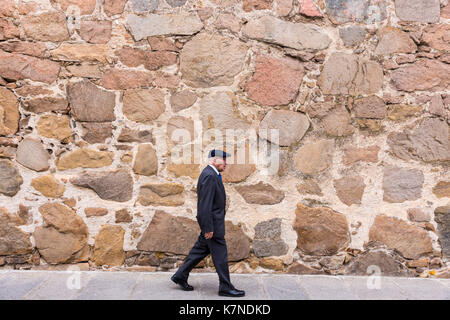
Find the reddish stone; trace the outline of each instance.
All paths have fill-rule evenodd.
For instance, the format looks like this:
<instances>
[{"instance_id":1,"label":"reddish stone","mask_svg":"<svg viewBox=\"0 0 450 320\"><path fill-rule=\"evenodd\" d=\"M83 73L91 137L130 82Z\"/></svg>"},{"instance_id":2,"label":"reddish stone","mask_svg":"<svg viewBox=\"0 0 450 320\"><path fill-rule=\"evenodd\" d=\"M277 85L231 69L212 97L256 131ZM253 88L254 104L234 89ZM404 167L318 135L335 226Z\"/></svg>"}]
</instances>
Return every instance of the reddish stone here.
<instances>
[{"instance_id":1,"label":"reddish stone","mask_svg":"<svg viewBox=\"0 0 450 320\"><path fill-rule=\"evenodd\" d=\"M303 15L310 17L323 17L322 13L320 11L317 7L313 0L298 0L298 2L300 6L300 13Z\"/></svg>"},{"instance_id":2,"label":"reddish stone","mask_svg":"<svg viewBox=\"0 0 450 320\"><path fill-rule=\"evenodd\" d=\"M41 42L36 42L16 41L10 42L4 42L0 43L0 49L8 52L19 53L32 56L39 57L44 57L45 52L47 49L45 43Z\"/></svg>"},{"instance_id":3,"label":"reddish stone","mask_svg":"<svg viewBox=\"0 0 450 320\"><path fill-rule=\"evenodd\" d=\"M96 0L51 0L51 2L59 4L62 10L67 13L70 6L71 8L75 7L79 8L79 14L84 15L92 14L95 8L96 4ZM71 12L70 9L69 12Z\"/></svg>"},{"instance_id":4,"label":"reddish stone","mask_svg":"<svg viewBox=\"0 0 450 320\"><path fill-rule=\"evenodd\" d=\"M80 35L82 39L90 43L101 44L107 43L110 40L111 36L112 25L111 21L105 21L93 20L91 21L82 21L80 28Z\"/></svg>"},{"instance_id":5,"label":"reddish stone","mask_svg":"<svg viewBox=\"0 0 450 320\"><path fill-rule=\"evenodd\" d=\"M20 33L19 34L19 29L10 21L6 19L0 19L0 40L4 40L19 37Z\"/></svg>"},{"instance_id":6,"label":"reddish stone","mask_svg":"<svg viewBox=\"0 0 450 320\"><path fill-rule=\"evenodd\" d=\"M107 89L117 90L126 89L145 87L151 87L153 79L153 75L147 72L130 70L118 69L109 69L103 76L100 81L101 86Z\"/></svg>"},{"instance_id":7,"label":"reddish stone","mask_svg":"<svg viewBox=\"0 0 450 320\"><path fill-rule=\"evenodd\" d=\"M437 24L435 25L431 25L424 29L422 39L423 43L424 42L434 49L447 52L450 51L450 24Z\"/></svg>"},{"instance_id":8,"label":"reddish stone","mask_svg":"<svg viewBox=\"0 0 450 320\"><path fill-rule=\"evenodd\" d=\"M12 54L0 50L0 76L6 79L18 80L25 79L30 79L35 81L39 81L47 83L52 83L57 79L60 69L59 63L48 60L41 59L20 54Z\"/></svg>"},{"instance_id":9,"label":"reddish stone","mask_svg":"<svg viewBox=\"0 0 450 320\"><path fill-rule=\"evenodd\" d=\"M257 56L255 64L256 69L251 79L245 86L245 91L247 91L249 98L263 105L275 106L276 105L284 105L290 103L297 95L304 73L303 65L296 60L288 58L275 58L268 56Z\"/></svg>"},{"instance_id":10,"label":"reddish stone","mask_svg":"<svg viewBox=\"0 0 450 320\"><path fill-rule=\"evenodd\" d=\"M165 37L151 36L153 37L148 37L147 40L149 43L153 51L178 51L182 48L179 48L175 42L170 38Z\"/></svg>"},{"instance_id":11,"label":"reddish stone","mask_svg":"<svg viewBox=\"0 0 450 320\"><path fill-rule=\"evenodd\" d=\"M437 90L446 88L450 83L450 79L447 74L450 74L450 65L438 61L426 59L420 59L414 63L403 66L391 72L391 79L395 87L399 90L410 92L418 90Z\"/></svg>"},{"instance_id":12,"label":"reddish stone","mask_svg":"<svg viewBox=\"0 0 450 320\"><path fill-rule=\"evenodd\" d=\"M255 10L260 10L271 9L272 1L274 0L243 0L243 10L247 12L249 12Z\"/></svg>"},{"instance_id":13,"label":"reddish stone","mask_svg":"<svg viewBox=\"0 0 450 320\"><path fill-rule=\"evenodd\" d=\"M9 17L13 16L15 8L15 1L13 0L0 0L0 17Z\"/></svg>"},{"instance_id":14,"label":"reddish stone","mask_svg":"<svg viewBox=\"0 0 450 320\"><path fill-rule=\"evenodd\" d=\"M104 0L104 12L109 16L110 16L123 13L125 5L128 0Z\"/></svg>"}]
</instances>

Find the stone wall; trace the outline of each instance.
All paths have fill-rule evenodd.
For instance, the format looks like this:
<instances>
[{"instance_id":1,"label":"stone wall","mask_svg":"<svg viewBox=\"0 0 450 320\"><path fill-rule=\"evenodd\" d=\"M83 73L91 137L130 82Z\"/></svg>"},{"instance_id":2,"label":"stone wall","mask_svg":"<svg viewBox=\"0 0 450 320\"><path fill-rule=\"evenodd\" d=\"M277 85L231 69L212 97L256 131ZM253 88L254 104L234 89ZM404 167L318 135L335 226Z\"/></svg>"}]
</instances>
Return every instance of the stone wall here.
<instances>
[{"instance_id":1,"label":"stone wall","mask_svg":"<svg viewBox=\"0 0 450 320\"><path fill-rule=\"evenodd\" d=\"M176 163L171 156L173 149L181 145L209 151L201 136L207 130L279 128L279 140L259 132L258 144L278 147L280 164L275 174L264 174L267 162L247 160L229 165L223 175L227 194L226 234L232 272L284 272L306 274L365 274L379 271L383 275L448 277L450 194L449 93L450 71L450 6L447 0L126 0L0 0L0 268L64 269L75 266L84 269L110 268L120 270L171 270L179 265L198 235L196 216L196 180L207 159L185 164ZM195 135L188 141L179 142L173 135L180 127ZM196 270L214 270L210 256Z\"/></svg>"}]
</instances>

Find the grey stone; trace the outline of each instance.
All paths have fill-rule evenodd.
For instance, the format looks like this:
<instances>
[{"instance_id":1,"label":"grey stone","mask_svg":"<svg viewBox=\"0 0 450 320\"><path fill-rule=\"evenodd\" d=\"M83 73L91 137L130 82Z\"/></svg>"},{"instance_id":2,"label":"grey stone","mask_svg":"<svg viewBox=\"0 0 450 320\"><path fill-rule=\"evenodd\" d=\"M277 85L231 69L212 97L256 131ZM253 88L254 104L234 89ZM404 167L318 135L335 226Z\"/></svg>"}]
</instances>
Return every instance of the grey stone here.
<instances>
[{"instance_id":1,"label":"grey stone","mask_svg":"<svg viewBox=\"0 0 450 320\"><path fill-rule=\"evenodd\" d=\"M425 162L446 161L450 161L450 152L449 125L444 121L437 118L425 118L415 122L416 126L411 130L407 129L402 132L394 132L388 135L387 142L391 149L391 152L400 159L407 160L412 159L417 160L421 160Z\"/></svg>"},{"instance_id":2,"label":"grey stone","mask_svg":"<svg viewBox=\"0 0 450 320\"><path fill-rule=\"evenodd\" d=\"M372 0L368 1L354 0L326 0L325 3L327 12L334 23L359 22L363 22L367 24L379 22L385 20L387 15L386 10L386 5L385 1L380 1Z\"/></svg>"},{"instance_id":3,"label":"grey stone","mask_svg":"<svg viewBox=\"0 0 450 320\"><path fill-rule=\"evenodd\" d=\"M168 4L173 7L180 7L184 5L187 1L188 0L165 0L167 3Z\"/></svg>"},{"instance_id":4,"label":"grey stone","mask_svg":"<svg viewBox=\"0 0 450 320\"><path fill-rule=\"evenodd\" d=\"M101 199L122 202L128 201L132 198L133 190L133 179L130 173L125 169L114 169L116 170L97 172L84 172L77 177L70 179L71 183L77 186L89 188L95 191Z\"/></svg>"},{"instance_id":5,"label":"grey stone","mask_svg":"<svg viewBox=\"0 0 450 320\"><path fill-rule=\"evenodd\" d=\"M331 41L327 34L322 31L321 28L313 24L294 23L286 21L267 15L256 19L252 19L243 27L242 32L243 35L249 38L299 50L311 50L313 51L326 49L330 45Z\"/></svg>"},{"instance_id":6,"label":"grey stone","mask_svg":"<svg viewBox=\"0 0 450 320\"><path fill-rule=\"evenodd\" d=\"M15 195L20 189L21 184L23 183L23 179L18 169L14 166L13 162L6 159L0 159L0 193L11 197Z\"/></svg>"},{"instance_id":7,"label":"grey stone","mask_svg":"<svg viewBox=\"0 0 450 320\"><path fill-rule=\"evenodd\" d=\"M260 137L272 142L273 143L277 143L270 135L270 130L275 129L279 131L279 139L278 144L281 146L289 146L297 142L304 136L310 125L309 121L306 115L302 113L283 110L270 110L260 123L258 133Z\"/></svg>"},{"instance_id":8,"label":"grey stone","mask_svg":"<svg viewBox=\"0 0 450 320\"><path fill-rule=\"evenodd\" d=\"M436 208L434 212L435 216L435 220L437 224L437 231L443 254L446 258L450 257L450 206L442 206Z\"/></svg>"},{"instance_id":9,"label":"grey stone","mask_svg":"<svg viewBox=\"0 0 450 320\"><path fill-rule=\"evenodd\" d=\"M339 30L339 34L345 46L351 47L356 46L360 44L364 41L366 35L366 31L364 27L358 26L348 26L350 27L340 28Z\"/></svg>"},{"instance_id":10,"label":"grey stone","mask_svg":"<svg viewBox=\"0 0 450 320\"><path fill-rule=\"evenodd\" d=\"M440 14L440 0L395 0L395 8L396 14L400 19L400 20L412 22L431 23L435 23L439 22Z\"/></svg>"},{"instance_id":11,"label":"grey stone","mask_svg":"<svg viewBox=\"0 0 450 320\"><path fill-rule=\"evenodd\" d=\"M401 203L410 200L416 200L420 198L424 181L424 175L422 171L414 169L410 169L393 166L385 167L383 177L383 200L392 203Z\"/></svg>"},{"instance_id":12,"label":"grey stone","mask_svg":"<svg viewBox=\"0 0 450 320\"><path fill-rule=\"evenodd\" d=\"M138 41L150 36L175 35L191 35L196 33L203 28L203 24L196 13L175 13L173 14L162 15L156 14L149 14L143 17L132 14L127 15L127 22L130 28L132 34L135 40Z\"/></svg>"},{"instance_id":13,"label":"grey stone","mask_svg":"<svg viewBox=\"0 0 450 320\"><path fill-rule=\"evenodd\" d=\"M50 156L48 152L44 148L43 144L39 138L25 137L18 145L16 154L16 158L17 162L30 169L37 171L46 171L49 167L49 162Z\"/></svg>"},{"instance_id":14,"label":"grey stone","mask_svg":"<svg viewBox=\"0 0 450 320\"><path fill-rule=\"evenodd\" d=\"M414 276L412 272L402 262L400 258L395 256L393 253L389 253L384 250L380 249L376 249L363 253L359 255L355 258L346 266L345 270L345 274L370 276L374 271L374 266L378 268L381 273L380 276Z\"/></svg>"},{"instance_id":15,"label":"grey stone","mask_svg":"<svg viewBox=\"0 0 450 320\"><path fill-rule=\"evenodd\" d=\"M131 9L132 7L133 12L140 13L151 12L157 9L159 4L159 0L130 0L131 4Z\"/></svg>"},{"instance_id":16,"label":"grey stone","mask_svg":"<svg viewBox=\"0 0 450 320\"><path fill-rule=\"evenodd\" d=\"M278 256L283 255L287 253L288 247L285 242L281 238L281 218L275 218L270 220L258 223L255 227L255 237L253 243L253 248L255 255L259 257L274 256Z\"/></svg>"}]
</instances>

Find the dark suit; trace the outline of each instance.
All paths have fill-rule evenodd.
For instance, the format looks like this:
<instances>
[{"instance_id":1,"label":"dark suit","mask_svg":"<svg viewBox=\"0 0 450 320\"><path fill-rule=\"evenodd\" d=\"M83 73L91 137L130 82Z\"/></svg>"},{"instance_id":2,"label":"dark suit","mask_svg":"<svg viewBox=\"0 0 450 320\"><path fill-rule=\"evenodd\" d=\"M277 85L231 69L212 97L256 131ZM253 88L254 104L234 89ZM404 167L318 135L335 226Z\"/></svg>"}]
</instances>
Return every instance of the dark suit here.
<instances>
[{"instance_id":1,"label":"dark suit","mask_svg":"<svg viewBox=\"0 0 450 320\"><path fill-rule=\"evenodd\" d=\"M219 290L230 290L235 288L231 283L229 274L227 250L225 239L225 212L226 198L225 189L221 180L215 170L208 165L203 170L198 180L197 189L197 194L198 198L197 205L197 218L201 231L199 237L183 263L174 276L187 281L190 271L210 253L215 267L219 277ZM208 240L204 237L204 233L213 232L213 237Z\"/></svg>"}]
</instances>

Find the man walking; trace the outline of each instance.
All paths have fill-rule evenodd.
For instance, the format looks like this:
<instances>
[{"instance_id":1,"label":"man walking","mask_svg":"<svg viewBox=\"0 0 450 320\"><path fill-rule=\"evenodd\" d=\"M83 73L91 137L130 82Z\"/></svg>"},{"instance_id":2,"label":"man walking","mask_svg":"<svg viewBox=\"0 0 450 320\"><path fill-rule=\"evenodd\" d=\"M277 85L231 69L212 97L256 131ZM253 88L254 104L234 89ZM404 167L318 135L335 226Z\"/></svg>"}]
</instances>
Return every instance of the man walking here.
<instances>
[{"instance_id":1,"label":"man walking","mask_svg":"<svg viewBox=\"0 0 450 320\"><path fill-rule=\"evenodd\" d=\"M209 163L203 170L198 180L197 189L197 220L201 229L200 234L196 242L186 258L183 264L171 278L172 281L181 286L183 290L189 291L194 289L187 281L190 271L210 253L219 278L219 296L241 297L245 295L245 291L236 289L231 283L229 274L227 250L225 239L225 210L226 198L225 189L222 182L221 172L226 168L226 158L231 155L221 150L211 150L208 155Z\"/></svg>"}]
</instances>

